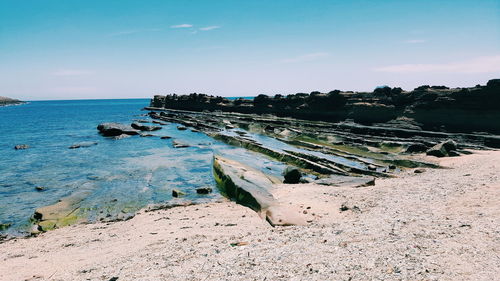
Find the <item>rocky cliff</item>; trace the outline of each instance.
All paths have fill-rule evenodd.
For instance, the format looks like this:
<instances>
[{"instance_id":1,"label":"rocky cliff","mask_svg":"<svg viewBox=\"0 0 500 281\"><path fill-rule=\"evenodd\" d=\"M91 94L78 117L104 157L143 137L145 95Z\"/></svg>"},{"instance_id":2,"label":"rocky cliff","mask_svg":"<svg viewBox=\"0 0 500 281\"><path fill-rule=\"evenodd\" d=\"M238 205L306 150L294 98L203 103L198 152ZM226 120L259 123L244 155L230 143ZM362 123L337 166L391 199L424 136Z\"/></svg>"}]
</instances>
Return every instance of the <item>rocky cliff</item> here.
<instances>
[{"instance_id":1,"label":"rocky cliff","mask_svg":"<svg viewBox=\"0 0 500 281\"><path fill-rule=\"evenodd\" d=\"M410 129L420 129L438 131L465 132L479 132L500 133L500 79L489 80L485 86L479 85L468 88L450 88L443 86L420 86L411 91L405 91L400 88L380 87L371 92L356 92L335 90L327 93L313 92L309 94L299 93L285 96L281 95L270 96L260 95L252 99L240 99L232 100L221 97L195 93L187 95L156 95L151 101L151 107L195 111L216 111L246 113L271 114L281 117L292 117L302 119L335 122L350 120L360 124L386 126Z\"/></svg>"}]
</instances>

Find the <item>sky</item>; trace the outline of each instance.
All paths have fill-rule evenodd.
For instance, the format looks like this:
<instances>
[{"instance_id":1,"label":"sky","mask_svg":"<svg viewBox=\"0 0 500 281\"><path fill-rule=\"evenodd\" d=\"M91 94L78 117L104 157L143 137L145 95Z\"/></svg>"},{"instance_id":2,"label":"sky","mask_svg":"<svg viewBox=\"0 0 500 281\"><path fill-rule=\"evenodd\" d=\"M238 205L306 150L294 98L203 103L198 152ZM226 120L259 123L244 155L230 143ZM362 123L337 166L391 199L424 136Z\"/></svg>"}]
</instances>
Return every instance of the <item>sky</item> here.
<instances>
[{"instance_id":1,"label":"sky","mask_svg":"<svg viewBox=\"0 0 500 281\"><path fill-rule=\"evenodd\" d=\"M177 1L135 0L0 0L0 95L27 100L54 99L127 98L151 97L155 94L184 93L194 92L226 96L246 96L286 94L301 92L341 90L370 91L379 86L386 85L410 90L424 84L463 87L485 84L489 79L500 78L500 0L403 1L383 0L326 1L316 0L254 0L250 1L204 0Z\"/></svg>"}]
</instances>

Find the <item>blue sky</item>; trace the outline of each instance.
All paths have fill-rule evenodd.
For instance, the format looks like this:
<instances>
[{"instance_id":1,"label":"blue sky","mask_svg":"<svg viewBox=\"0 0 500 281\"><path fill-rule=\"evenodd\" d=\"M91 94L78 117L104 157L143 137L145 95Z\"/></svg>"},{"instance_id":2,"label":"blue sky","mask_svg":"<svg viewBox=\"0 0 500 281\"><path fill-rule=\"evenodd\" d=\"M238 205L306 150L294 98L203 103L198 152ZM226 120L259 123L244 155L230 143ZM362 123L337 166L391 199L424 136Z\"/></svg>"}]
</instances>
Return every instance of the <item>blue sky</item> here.
<instances>
[{"instance_id":1,"label":"blue sky","mask_svg":"<svg viewBox=\"0 0 500 281\"><path fill-rule=\"evenodd\" d=\"M110 98L150 97L154 94L199 92L227 96L251 96L263 93L269 94L340 90L371 90L379 85L400 86L407 90L423 84L442 84L455 87L485 84L488 79L500 77L500 0L408 1L335 1L254 0L250 1L153 1L109 0L105 1L41 0L0 0L0 95L30 100L37 99Z\"/></svg>"}]
</instances>

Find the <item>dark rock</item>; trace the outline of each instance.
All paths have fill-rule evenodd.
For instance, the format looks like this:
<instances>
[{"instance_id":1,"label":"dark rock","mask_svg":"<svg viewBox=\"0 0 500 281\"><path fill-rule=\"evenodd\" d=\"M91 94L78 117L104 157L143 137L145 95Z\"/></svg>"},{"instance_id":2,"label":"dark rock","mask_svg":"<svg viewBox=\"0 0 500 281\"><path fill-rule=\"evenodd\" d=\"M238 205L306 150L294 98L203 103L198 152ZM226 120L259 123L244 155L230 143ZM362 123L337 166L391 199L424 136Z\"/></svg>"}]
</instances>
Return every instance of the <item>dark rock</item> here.
<instances>
[{"instance_id":1,"label":"dark rock","mask_svg":"<svg viewBox=\"0 0 500 281\"><path fill-rule=\"evenodd\" d=\"M283 172L282 174L284 177L284 183L291 184L295 184L300 183L300 180L302 176L302 174L300 170L298 168L290 166L287 166Z\"/></svg>"},{"instance_id":2,"label":"dark rock","mask_svg":"<svg viewBox=\"0 0 500 281\"><path fill-rule=\"evenodd\" d=\"M144 125L136 123L132 123L131 126L133 128L137 130L144 131L154 131L159 130L163 127L157 126Z\"/></svg>"},{"instance_id":3,"label":"dark rock","mask_svg":"<svg viewBox=\"0 0 500 281\"><path fill-rule=\"evenodd\" d=\"M429 148L423 144L419 143L415 143L410 145L409 145L406 150L406 153L420 153L424 152Z\"/></svg>"},{"instance_id":4,"label":"dark rock","mask_svg":"<svg viewBox=\"0 0 500 281\"><path fill-rule=\"evenodd\" d=\"M177 129L182 131L183 130L187 130L187 128L183 126L177 126Z\"/></svg>"},{"instance_id":5,"label":"dark rock","mask_svg":"<svg viewBox=\"0 0 500 281\"><path fill-rule=\"evenodd\" d=\"M21 150L28 149L29 147L29 145L23 144L19 145L17 145L13 148L16 150Z\"/></svg>"},{"instance_id":6,"label":"dark rock","mask_svg":"<svg viewBox=\"0 0 500 281\"><path fill-rule=\"evenodd\" d=\"M175 189L173 189L172 192L172 196L176 198L185 195L185 193L179 190Z\"/></svg>"},{"instance_id":7,"label":"dark rock","mask_svg":"<svg viewBox=\"0 0 500 281\"><path fill-rule=\"evenodd\" d=\"M371 164L367 166L367 169L371 171L374 171L378 168L374 165Z\"/></svg>"},{"instance_id":8,"label":"dark rock","mask_svg":"<svg viewBox=\"0 0 500 281\"><path fill-rule=\"evenodd\" d=\"M0 231L3 231L8 229L11 225L11 223L0 223Z\"/></svg>"},{"instance_id":9,"label":"dark rock","mask_svg":"<svg viewBox=\"0 0 500 281\"><path fill-rule=\"evenodd\" d=\"M69 149L74 149L78 148L87 147L93 146L99 144L96 142L84 142L82 143L74 144L69 147Z\"/></svg>"},{"instance_id":10,"label":"dark rock","mask_svg":"<svg viewBox=\"0 0 500 281\"><path fill-rule=\"evenodd\" d=\"M414 173L418 173L416 174L420 173L424 173L425 171L425 169L421 168L417 168L419 169L416 169L415 168Z\"/></svg>"},{"instance_id":11,"label":"dark rock","mask_svg":"<svg viewBox=\"0 0 500 281\"><path fill-rule=\"evenodd\" d=\"M140 137L152 137L155 135L151 134L140 133L140 135L139 133Z\"/></svg>"},{"instance_id":12,"label":"dark rock","mask_svg":"<svg viewBox=\"0 0 500 281\"><path fill-rule=\"evenodd\" d=\"M161 136L160 139L171 139L171 137L169 136Z\"/></svg>"},{"instance_id":13,"label":"dark rock","mask_svg":"<svg viewBox=\"0 0 500 281\"><path fill-rule=\"evenodd\" d=\"M47 190L47 188L43 186L36 186L35 189L37 191L43 191Z\"/></svg>"},{"instance_id":14,"label":"dark rock","mask_svg":"<svg viewBox=\"0 0 500 281\"><path fill-rule=\"evenodd\" d=\"M172 144L174 148L185 148L190 147L190 145L182 143L175 141L173 141Z\"/></svg>"},{"instance_id":15,"label":"dark rock","mask_svg":"<svg viewBox=\"0 0 500 281\"><path fill-rule=\"evenodd\" d=\"M197 188L196 190L197 194L207 194L212 193L212 188L208 187L204 187L200 188Z\"/></svg>"},{"instance_id":16,"label":"dark rock","mask_svg":"<svg viewBox=\"0 0 500 281\"><path fill-rule=\"evenodd\" d=\"M97 126L97 128L102 135L105 136L119 136L123 134L130 135L137 135L138 133L139 132L130 126L124 124L116 123L102 123Z\"/></svg>"},{"instance_id":17,"label":"dark rock","mask_svg":"<svg viewBox=\"0 0 500 281\"><path fill-rule=\"evenodd\" d=\"M157 124L162 125L167 125L168 123L156 120L154 120L151 122Z\"/></svg>"}]
</instances>

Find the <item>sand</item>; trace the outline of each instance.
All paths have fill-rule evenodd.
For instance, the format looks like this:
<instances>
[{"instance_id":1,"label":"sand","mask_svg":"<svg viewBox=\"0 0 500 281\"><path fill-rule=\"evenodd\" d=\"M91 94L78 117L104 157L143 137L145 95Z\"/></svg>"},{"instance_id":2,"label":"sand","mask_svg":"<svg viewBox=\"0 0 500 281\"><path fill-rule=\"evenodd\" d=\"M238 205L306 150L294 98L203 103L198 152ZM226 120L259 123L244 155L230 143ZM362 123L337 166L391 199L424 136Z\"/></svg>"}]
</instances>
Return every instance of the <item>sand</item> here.
<instances>
[{"instance_id":1,"label":"sand","mask_svg":"<svg viewBox=\"0 0 500 281\"><path fill-rule=\"evenodd\" d=\"M132 219L125 222L85 224L71 226L44 233L34 238L10 240L0 245L0 280L498 280L500 273L500 151L476 151L471 155L439 159L440 163L450 169L428 169L418 174L409 169L397 178L377 179L375 186L355 188L349 187L332 187L309 184L279 186L273 195L284 204L288 204L309 221L308 226L272 227L252 210L228 201L147 212L142 211Z\"/></svg>"}]
</instances>

